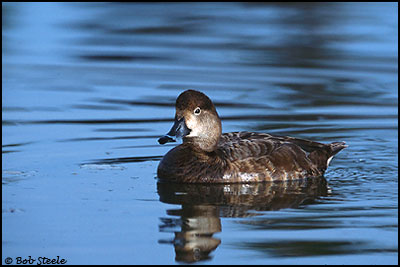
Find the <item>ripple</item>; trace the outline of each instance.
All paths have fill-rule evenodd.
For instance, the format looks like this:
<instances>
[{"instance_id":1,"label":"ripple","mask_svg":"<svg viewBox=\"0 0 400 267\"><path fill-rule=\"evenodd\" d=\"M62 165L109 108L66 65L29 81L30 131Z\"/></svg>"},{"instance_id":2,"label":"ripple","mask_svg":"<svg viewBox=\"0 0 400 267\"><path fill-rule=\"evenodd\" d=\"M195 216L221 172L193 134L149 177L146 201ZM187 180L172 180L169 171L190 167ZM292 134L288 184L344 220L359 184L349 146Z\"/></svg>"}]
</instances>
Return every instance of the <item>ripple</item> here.
<instances>
[{"instance_id":1,"label":"ripple","mask_svg":"<svg viewBox=\"0 0 400 267\"><path fill-rule=\"evenodd\" d=\"M267 253L269 257L308 257L312 256L345 255L367 254L374 253L397 253L397 248L378 248L372 247L370 242L362 241L346 241L328 240L324 241L318 240L293 240L277 241L263 240L265 241L253 242L244 242L235 244L235 247L242 249L246 249L259 251L263 253Z\"/></svg>"},{"instance_id":2,"label":"ripple","mask_svg":"<svg viewBox=\"0 0 400 267\"><path fill-rule=\"evenodd\" d=\"M114 164L133 163L141 162L154 161L159 161L161 160L163 156L139 156L137 157L126 157L114 158L100 159L92 160L90 164L88 165L96 165L100 166L104 165L106 166L109 164ZM88 164L83 164L86 165Z\"/></svg>"}]
</instances>

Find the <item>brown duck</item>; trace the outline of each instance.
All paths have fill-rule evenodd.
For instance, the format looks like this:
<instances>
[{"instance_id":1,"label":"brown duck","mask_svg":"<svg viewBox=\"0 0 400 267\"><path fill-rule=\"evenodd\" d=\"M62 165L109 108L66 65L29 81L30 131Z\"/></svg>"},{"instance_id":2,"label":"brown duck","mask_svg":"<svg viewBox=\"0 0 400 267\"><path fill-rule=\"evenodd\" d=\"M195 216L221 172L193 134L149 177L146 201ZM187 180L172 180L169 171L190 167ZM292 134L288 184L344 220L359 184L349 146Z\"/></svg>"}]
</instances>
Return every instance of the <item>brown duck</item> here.
<instances>
[{"instance_id":1,"label":"brown duck","mask_svg":"<svg viewBox=\"0 0 400 267\"><path fill-rule=\"evenodd\" d=\"M274 136L266 133L246 132L234 132L222 134L221 120L211 100L203 93L193 90L187 90L180 94L176 101L176 112L174 124L169 133L158 140L160 144L174 141L173 136L183 138L183 143L170 150L163 158L159 164L157 174L160 181L169 181L189 183L229 183L294 180L322 176L333 156L346 147L345 142L335 142L327 144L286 136Z\"/></svg>"}]
</instances>

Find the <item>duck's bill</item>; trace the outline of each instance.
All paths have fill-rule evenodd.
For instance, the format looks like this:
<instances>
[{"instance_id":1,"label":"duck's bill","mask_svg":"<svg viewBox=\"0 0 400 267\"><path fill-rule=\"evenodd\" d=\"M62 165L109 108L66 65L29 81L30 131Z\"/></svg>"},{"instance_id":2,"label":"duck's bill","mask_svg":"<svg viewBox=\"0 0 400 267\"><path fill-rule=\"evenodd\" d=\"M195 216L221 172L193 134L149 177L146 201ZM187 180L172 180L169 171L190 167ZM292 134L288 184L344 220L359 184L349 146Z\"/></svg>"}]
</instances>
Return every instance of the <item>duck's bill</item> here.
<instances>
[{"instance_id":1,"label":"duck's bill","mask_svg":"<svg viewBox=\"0 0 400 267\"><path fill-rule=\"evenodd\" d=\"M189 134L190 132L190 130L186 125L184 118L183 117L180 119L175 118L174 124L169 132L158 140L158 141L160 144L164 144L170 142L176 142L176 141L173 137L181 138Z\"/></svg>"},{"instance_id":2,"label":"duck's bill","mask_svg":"<svg viewBox=\"0 0 400 267\"><path fill-rule=\"evenodd\" d=\"M176 142L176 140L172 138L167 135L166 135L162 136L162 137L158 139L158 142L163 145L164 144L170 142Z\"/></svg>"}]
</instances>

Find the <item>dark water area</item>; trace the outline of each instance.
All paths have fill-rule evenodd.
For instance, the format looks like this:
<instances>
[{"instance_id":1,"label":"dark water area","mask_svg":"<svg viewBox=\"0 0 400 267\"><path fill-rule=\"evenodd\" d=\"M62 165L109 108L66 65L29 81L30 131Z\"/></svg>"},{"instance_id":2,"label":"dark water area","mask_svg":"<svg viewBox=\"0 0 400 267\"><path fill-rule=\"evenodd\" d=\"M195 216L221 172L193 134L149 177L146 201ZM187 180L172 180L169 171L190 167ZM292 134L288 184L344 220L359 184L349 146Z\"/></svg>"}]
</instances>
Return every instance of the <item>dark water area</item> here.
<instances>
[{"instance_id":1,"label":"dark water area","mask_svg":"<svg viewBox=\"0 0 400 267\"><path fill-rule=\"evenodd\" d=\"M398 3L77 3L2 3L2 264L10 257L16 264L16 258L62 257L73 264L398 264ZM175 98L183 91L191 88L205 92L214 102L222 121L223 132L252 131L291 136L322 142L345 141L350 146L334 157L323 179L270 184L192 185L157 183L156 170L161 157L178 143L159 145L157 139L169 130L173 122Z\"/></svg>"}]
</instances>

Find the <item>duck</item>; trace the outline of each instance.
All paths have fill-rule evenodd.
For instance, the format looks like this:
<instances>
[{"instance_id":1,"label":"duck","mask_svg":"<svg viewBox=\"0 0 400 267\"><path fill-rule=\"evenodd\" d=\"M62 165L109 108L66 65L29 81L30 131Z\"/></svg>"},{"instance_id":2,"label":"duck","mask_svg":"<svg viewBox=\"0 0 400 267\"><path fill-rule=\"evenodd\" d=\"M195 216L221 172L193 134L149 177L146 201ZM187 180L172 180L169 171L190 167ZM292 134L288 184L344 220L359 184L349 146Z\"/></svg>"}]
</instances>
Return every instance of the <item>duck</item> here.
<instances>
[{"instance_id":1,"label":"duck","mask_svg":"<svg viewBox=\"0 0 400 267\"><path fill-rule=\"evenodd\" d=\"M328 144L287 136L280 136L264 133L244 131L223 133L221 120L213 103L209 97L200 91L190 89L181 93L176 100L174 124L167 134L157 140L161 144L176 142L176 138L182 138L182 144L176 146L166 153L159 163L157 170L157 176L160 181L184 183L243 183L288 181L319 177L323 176L330 162L335 155L347 146L345 142L335 142Z\"/></svg>"}]
</instances>

